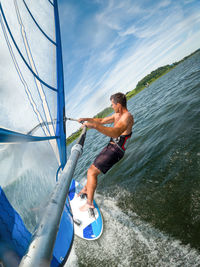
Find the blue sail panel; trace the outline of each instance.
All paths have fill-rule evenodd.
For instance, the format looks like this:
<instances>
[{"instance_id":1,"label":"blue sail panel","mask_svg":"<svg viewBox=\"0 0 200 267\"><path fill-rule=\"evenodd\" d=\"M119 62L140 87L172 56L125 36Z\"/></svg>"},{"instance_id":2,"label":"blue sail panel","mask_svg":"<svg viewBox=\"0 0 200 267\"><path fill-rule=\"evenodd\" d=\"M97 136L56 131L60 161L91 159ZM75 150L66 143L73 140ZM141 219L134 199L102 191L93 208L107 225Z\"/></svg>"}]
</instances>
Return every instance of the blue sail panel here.
<instances>
[{"instance_id":1,"label":"blue sail panel","mask_svg":"<svg viewBox=\"0 0 200 267\"><path fill-rule=\"evenodd\" d=\"M13 248L13 249L20 258L25 254L26 250L27 249L31 239L31 235L30 233L26 228L20 216L19 215L13 208L7 199L1 187L0 188L0 240L3 244L8 246L9 248ZM2 258L2 255L0 255L0 258Z\"/></svg>"},{"instance_id":2,"label":"blue sail panel","mask_svg":"<svg viewBox=\"0 0 200 267\"><path fill-rule=\"evenodd\" d=\"M48 137L45 137L33 136L16 132L6 129L0 128L0 143L11 143L28 142L32 142L43 141L53 139L57 138L52 136Z\"/></svg>"},{"instance_id":3,"label":"blue sail panel","mask_svg":"<svg viewBox=\"0 0 200 267\"><path fill-rule=\"evenodd\" d=\"M15 255L16 259L19 258L19 260L24 256L27 250L32 238L32 234L28 230L25 225L21 217L9 202L2 188L0 186L0 259L4 258L3 254L9 251L12 251L12 255ZM60 226L57 237L53 253L53 259L52 257L51 267L57 267L64 263L66 260L70 251L73 238L73 222L71 214L69 211L69 203L67 199L65 209L62 216ZM68 231L65 230L68 229Z\"/></svg>"}]
</instances>

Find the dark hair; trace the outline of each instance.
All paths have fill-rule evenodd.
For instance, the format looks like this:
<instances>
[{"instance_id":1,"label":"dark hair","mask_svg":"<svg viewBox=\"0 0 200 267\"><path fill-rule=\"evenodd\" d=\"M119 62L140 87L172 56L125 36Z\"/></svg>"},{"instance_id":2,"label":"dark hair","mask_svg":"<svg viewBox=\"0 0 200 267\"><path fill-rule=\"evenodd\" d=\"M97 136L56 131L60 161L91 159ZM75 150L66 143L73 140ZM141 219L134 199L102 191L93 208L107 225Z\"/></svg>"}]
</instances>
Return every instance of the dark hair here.
<instances>
[{"instance_id":1,"label":"dark hair","mask_svg":"<svg viewBox=\"0 0 200 267\"><path fill-rule=\"evenodd\" d=\"M117 93L112 95L111 94L110 100L113 100L115 104L119 103L124 107L126 108L127 106L127 102L126 95L125 95L122 93Z\"/></svg>"}]
</instances>

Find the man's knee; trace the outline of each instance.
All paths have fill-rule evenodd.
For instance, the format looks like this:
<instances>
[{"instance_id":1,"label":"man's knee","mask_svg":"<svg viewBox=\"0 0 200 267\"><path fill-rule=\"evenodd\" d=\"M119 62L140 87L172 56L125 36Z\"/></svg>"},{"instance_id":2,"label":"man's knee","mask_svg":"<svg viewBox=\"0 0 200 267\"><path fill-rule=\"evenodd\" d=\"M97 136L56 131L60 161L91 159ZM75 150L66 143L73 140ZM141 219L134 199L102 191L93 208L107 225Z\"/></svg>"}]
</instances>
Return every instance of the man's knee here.
<instances>
[{"instance_id":1,"label":"man's knee","mask_svg":"<svg viewBox=\"0 0 200 267\"><path fill-rule=\"evenodd\" d=\"M88 174L91 175L96 175L100 174L100 170L97 168L92 164L89 168L88 170Z\"/></svg>"}]
</instances>

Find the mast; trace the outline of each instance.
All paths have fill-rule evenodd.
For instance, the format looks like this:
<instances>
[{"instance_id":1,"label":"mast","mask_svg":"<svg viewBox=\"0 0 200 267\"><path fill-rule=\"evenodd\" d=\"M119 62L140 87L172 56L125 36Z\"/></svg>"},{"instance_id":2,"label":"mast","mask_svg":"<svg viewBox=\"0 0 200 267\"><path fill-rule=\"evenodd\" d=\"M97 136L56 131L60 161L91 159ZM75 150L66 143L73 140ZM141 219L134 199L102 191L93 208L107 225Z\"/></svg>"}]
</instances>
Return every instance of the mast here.
<instances>
[{"instance_id":1,"label":"mast","mask_svg":"<svg viewBox=\"0 0 200 267\"><path fill-rule=\"evenodd\" d=\"M58 122L57 127L57 133L60 137L60 146L59 144L60 157L61 165L62 169L63 169L66 163L67 158L66 151L66 130L65 109L65 102L64 85L63 64L62 55L61 36L60 29L59 16L57 0L54 0L54 10L55 24L56 40L57 50L56 48L57 76L57 87L58 91L57 100L58 103L57 108L58 106L57 115Z\"/></svg>"},{"instance_id":2,"label":"mast","mask_svg":"<svg viewBox=\"0 0 200 267\"><path fill-rule=\"evenodd\" d=\"M69 189L74 173L77 162L79 157L82 153L83 148L86 135L86 127L84 127L81 135L76 145L72 146L71 154L64 169L63 170L55 187L54 191L41 221L35 233L32 241L29 247L27 254L23 257L19 267L45 267L50 266L54 245L56 238L57 233L59 228L60 220L68 193Z\"/></svg>"}]
</instances>

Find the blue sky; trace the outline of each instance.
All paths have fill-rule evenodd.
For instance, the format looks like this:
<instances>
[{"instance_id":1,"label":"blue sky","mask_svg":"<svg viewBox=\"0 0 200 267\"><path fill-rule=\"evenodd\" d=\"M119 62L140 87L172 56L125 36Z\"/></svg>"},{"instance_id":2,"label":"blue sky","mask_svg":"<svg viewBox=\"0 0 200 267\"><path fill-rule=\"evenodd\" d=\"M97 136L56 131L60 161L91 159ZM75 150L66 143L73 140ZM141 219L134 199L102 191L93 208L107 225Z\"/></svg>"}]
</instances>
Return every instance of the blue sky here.
<instances>
[{"instance_id":1,"label":"blue sky","mask_svg":"<svg viewBox=\"0 0 200 267\"><path fill-rule=\"evenodd\" d=\"M63 55L65 82L66 106L66 116L75 118L93 116L110 105L109 96L116 92L126 92L134 89L138 81L153 70L163 65L170 64L181 59L200 47L200 0L164 0L160 1L156 0L151 1L143 0L60 0L59 4L62 38ZM67 127L68 135L80 127L77 123L68 122Z\"/></svg>"}]
</instances>

